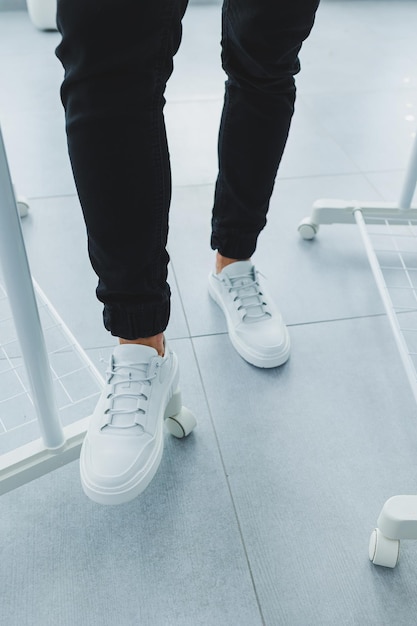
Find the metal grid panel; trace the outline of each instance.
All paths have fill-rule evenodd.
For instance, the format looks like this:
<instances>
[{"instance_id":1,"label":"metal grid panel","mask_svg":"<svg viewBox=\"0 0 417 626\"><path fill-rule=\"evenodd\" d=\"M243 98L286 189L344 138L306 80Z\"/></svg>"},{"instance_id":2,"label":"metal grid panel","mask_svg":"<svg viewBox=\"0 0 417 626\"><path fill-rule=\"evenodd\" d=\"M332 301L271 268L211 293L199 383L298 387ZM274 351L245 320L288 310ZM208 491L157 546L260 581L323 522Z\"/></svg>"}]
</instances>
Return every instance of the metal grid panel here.
<instances>
[{"instance_id":1,"label":"metal grid panel","mask_svg":"<svg viewBox=\"0 0 417 626\"><path fill-rule=\"evenodd\" d=\"M58 406L60 420L64 427L90 415L94 408L103 384L102 378L37 285L34 284L42 328L44 333L52 375L54 391ZM4 454L41 437L34 406L29 389L28 380L19 344L7 295L0 275L0 454Z\"/></svg>"},{"instance_id":2,"label":"metal grid panel","mask_svg":"<svg viewBox=\"0 0 417 626\"><path fill-rule=\"evenodd\" d=\"M396 317L398 328L403 339L402 345L406 348L408 359L413 368L412 377L417 388L417 234L417 220L397 219L365 218L368 236L372 246L384 280L386 293L389 298L392 311Z\"/></svg>"}]
</instances>

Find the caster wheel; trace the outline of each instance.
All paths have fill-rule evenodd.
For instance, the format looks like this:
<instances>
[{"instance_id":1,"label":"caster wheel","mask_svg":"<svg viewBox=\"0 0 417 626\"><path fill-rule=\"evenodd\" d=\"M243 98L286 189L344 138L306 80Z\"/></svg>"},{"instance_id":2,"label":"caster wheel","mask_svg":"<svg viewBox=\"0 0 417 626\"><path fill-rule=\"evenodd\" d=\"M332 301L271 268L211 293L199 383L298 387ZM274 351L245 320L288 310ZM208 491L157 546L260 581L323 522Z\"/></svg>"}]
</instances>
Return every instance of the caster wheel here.
<instances>
[{"instance_id":1,"label":"caster wheel","mask_svg":"<svg viewBox=\"0 0 417 626\"><path fill-rule=\"evenodd\" d=\"M19 214L21 218L25 217L28 215L29 205L26 199L22 197L18 197L16 201Z\"/></svg>"},{"instance_id":2,"label":"caster wheel","mask_svg":"<svg viewBox=\"0 0 417 626\"><path fill-rule=\"evenodd\" d=\"M27 216L29 208L29 204L27 199L23 196L21 196L17 194L15 186L13 184L13 189L17 207L19 215L21 218Z\"/></svg>"},{"instance_id":3,"label":"caster wheel","mask_svg":"<svg viewBox=\"0 0 417 626\"><path fill-rule=\"evenodd\" d=\"M373 564L391 568L395 568L398 562L399 557L400 541L390 539L384 536L378 528L373 531L370 539L369 548L369 557Z\"/></svg>"},{"instance_id":4,"label":"caster wheel","mask_svg":"<svg viewBox=\"0 0 417 626\"><path fill-rule=\"evenodd\" d=\"M182 406L180 413L171 417L166 418L165 423L167 428L171 435L177 438L183 438L189 435L196 426L197 422L193 414L186 408Z\"/></svg>"},{"instance_id":5,"label":"caster wheel","mask_svg":"<svg viewBox=\"0 0 417 626\"><path fill-rule=\"evenodd\" d=\"M303 240L310 240L314 239L319 230L319 226L311 222L310 218L306 218L301 221L298 227L298 231Z\"/></svg>"},{"instance_id":6,"label":"caster wheel","mask_svg":"<svg viewBox=\"0 0 417 626\"><path fill-rule=\"evenodd\" d=\"M40 30L57 30L56 20L57 0L27 0L27 7L30 19L36 28Z\"/></svg>"}]
</instances>

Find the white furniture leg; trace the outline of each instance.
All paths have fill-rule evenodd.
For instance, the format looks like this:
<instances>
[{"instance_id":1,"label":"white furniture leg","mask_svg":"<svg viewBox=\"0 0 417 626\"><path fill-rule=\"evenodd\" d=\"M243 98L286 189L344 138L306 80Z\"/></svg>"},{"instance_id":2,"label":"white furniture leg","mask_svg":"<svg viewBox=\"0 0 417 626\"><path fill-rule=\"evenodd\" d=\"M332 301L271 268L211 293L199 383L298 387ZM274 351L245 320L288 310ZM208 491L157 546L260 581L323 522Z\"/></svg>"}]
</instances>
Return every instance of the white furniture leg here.
<instances>
[{"instance_id":1,"label":"white furniture leg","mask_svg":"<svg viewBox=\"0 0 417 626\"><path fill-rule=\"evenodd\" d=\"M414 140L400 199L398 203L380 202L347 201L338 199L319 199L313 205L313 210L310 216L303 219L298 226L298 230L302 238L306 240L314 239L318 232L320 225L343 224L355 224L354 211L360 210L364 218L379 218L392 220L399 219L417 220L417 208L410 208L417 182L417 134Z\"/></svg>"},{"instance_id":2,"label":"white furniture leg","mask_svg":"<svg viewBox=\"0 0 417 626\"><path fill-rule=\"evenodd\" d=\"M0 129L0 263L2 267L5 285L29 381L29 385L41 433L41 439L21 447L0 457L0 494L7 492L77 458L87 428L88 418L80 420L63 429L59 417L53 389L52 377L32 281L22 234L18 207L10 175L2 134ZM102 384L101 377L92 364L90 370L95 377L98 385ZM76 340L72 338L72 343L76 346ZM82 349L77 345L78 353Z\"/></svg>"},{"instance_id":3,"label":"white furniture leg","mask_svg":"<svg viewBox=\"0 0 417 626\"><path fill-rule=\"evenodd\" d=\"M413 495L403 495L401 496L395 496L386 501L377 520L377 527L372 533L369 545L369 558L374 564L392 568L396 566L399 556L400 540L417 540L417 496Z\"/></svg>"},{"instance_id":4,"label":"white furniture leg","mask_svg":"<svg viewBox=\"0 0 417 626\"><path fill-rule=\"evenodd\" d=\"M65 440L62 427L59 421L57 408L53 392L49 363L28 263L14 191L10 175L2 134L0 128L0 262L2 266L5 283L22 352L43 439L46 447L50 449L57 449L63 447Z\"/></svg>"},{"instance_id":5,"label":"white furniture leg","mask_svg":"<svg viewBox=\"0 0 417 626\"><path fill-rule=\"evenodd\" d=\"M302 220L298 228L301 237L307 241L315 238L321 224L357 224L360 232L375 280L381 296L408 379L417 403L417 374L414 362L409 351L397 313L401 307L394 307L380 264L367 231L366 220L382 225L404 228L404 223L410 226L409 238L416 237L417 208L410 208L417 182L417 135L413 145L402 190L398 204L392 203L378 203L322 199L315 202L311 216ZM412 496L394 496L386 502L378 519L377 527L372 533L369 545L369 559L376 565L394 568L398 561L399 555L400 539L417 539L417 495ZM417 290L411 280L408 289L415 298L412 307L407 306L404 310L416 311ZM404 266L402 252L398 248L398 256ZM389 236L394 239L393 228ZM403 267L406 273L409 268Z\"/></svg>"}]
</instances>

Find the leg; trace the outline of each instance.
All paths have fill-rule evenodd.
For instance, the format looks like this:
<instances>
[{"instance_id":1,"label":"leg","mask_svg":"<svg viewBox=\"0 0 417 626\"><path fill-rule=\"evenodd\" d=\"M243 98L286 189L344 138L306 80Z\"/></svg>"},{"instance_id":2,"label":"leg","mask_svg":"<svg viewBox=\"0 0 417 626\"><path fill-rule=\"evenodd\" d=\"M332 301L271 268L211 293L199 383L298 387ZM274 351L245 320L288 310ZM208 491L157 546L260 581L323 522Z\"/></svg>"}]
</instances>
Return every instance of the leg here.
<instances>
[{"instance_id":1,"label":"leg","mask_svg":"<svg viewBox=\"0 0 417 626\"><path fill-rule=\"evenodd\" d=\"M290 353L290 339L280 314L272 302L250 259L255 250L258 236L264 226L275 179L287 138L294 108L295 92L294 76L299 70L298 54L302 43L312 28L318 0L225 0L223 10L223 67L228 75L223 112L219 134L219 173L216 185L212 222L211 247L217 251L216 272L209 276L209 292L225 314L230 338L238 353L250 363L259 367L275 367L286 362Z\"/></svg>"},{"instance_id":2,"label":"leg","mask_svg":"<svg viewBox=\"0 0 417 626\"><path fill-rule=\"evenodd\" d=\"M224 106L219 135L219 173L216 186L212 225L212 247L225 257L241 259L249 258L255 250L258 235L264 226L276 175L286 142L294 109L295 91L294 76L300 69L298 54L302 44L312 28L319 0L225 0L223 11L222 64L228 76Z\"/></svg>"},{"instance_id":3,"label":"leg","mask_svg":"<svg viewBox=\"0 0 417 626\"><path fill-rule=\"evenodd\" d=\"M180 43L182 18L187 0L120 0L116 3L108 0L58 0L58 25L63 37L56 53L65 67L65 77L61 92L65 109L69 152L87 229L90 259L99 279L97 295L104 304L105 327L121 339L121 343L139 343L145 345L118 345L111 357L105 386L92 417L80 454L81 483L85 492L94 501L104 504L117 504L128 501L140 494L152 480L159 466L163 450L163 418L175 418L175 434L188 434L196 422L189 413L182 420L178 363L175 355L161 340L169 318L170 290L166 281L168 257L166 246L171 188L169 159L163 114L165 84L172 71L172 58Z\"/></svg>"},{"instance_id":4,"label":"leg","mask_svg":"<svg viewBox=\"0 0 417 626\"><path fill-rule=\"evenodd\" d=\"M56 51L66 71L61 93L65 109L69 151L76 184L86 223L90 258L94 269L100 278L96 296L104 303L104 323L113 335L130 340L157 335L165 329L169 318L170 290L166 281L168 256L165 248L168 228L168 213L171 191L170 167L163 114L165 84L172 71L172 58L179 46L181 35L181 21L188 0L121 0L115 5L107 0L58 0L58 24L63 39Z\"/></svg>"}]
</instances>

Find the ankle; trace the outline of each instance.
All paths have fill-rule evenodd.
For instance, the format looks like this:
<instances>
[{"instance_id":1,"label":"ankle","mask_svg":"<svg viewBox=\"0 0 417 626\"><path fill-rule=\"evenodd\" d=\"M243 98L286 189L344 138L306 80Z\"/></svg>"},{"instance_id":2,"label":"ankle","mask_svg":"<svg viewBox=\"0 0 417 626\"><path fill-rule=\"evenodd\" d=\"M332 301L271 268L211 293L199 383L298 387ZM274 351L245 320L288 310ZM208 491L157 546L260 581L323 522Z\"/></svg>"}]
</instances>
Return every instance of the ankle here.
<instances>
[{"instance_id":1,"label":"ankle","mask_svg":"<svg viewBox=\"0 0 417 626\"><path fill-rule=\"evenodd\" d=\"M242 260L246 261L250 260L250 258L246 259L238 259L226 257L217 252L216 255L216 272L217 274L221 272L225 267L231 264Z\"/></svg>"},{"instance_id":2,"label":"ankle","mask_svg":"<svg viewBox=\"0 0 417 626\"><path fill-rule=\"evenodd\" d=\"M148 346L154 348L158 352L159 356L163 357L165 352L165 347L164 334L160 333L154 336L143 338L139 338L132 340L125 339L123 338L119 338L119 342L121 345L126 344L130 344L143 345Z\"/></svg>"}]
</instances>

